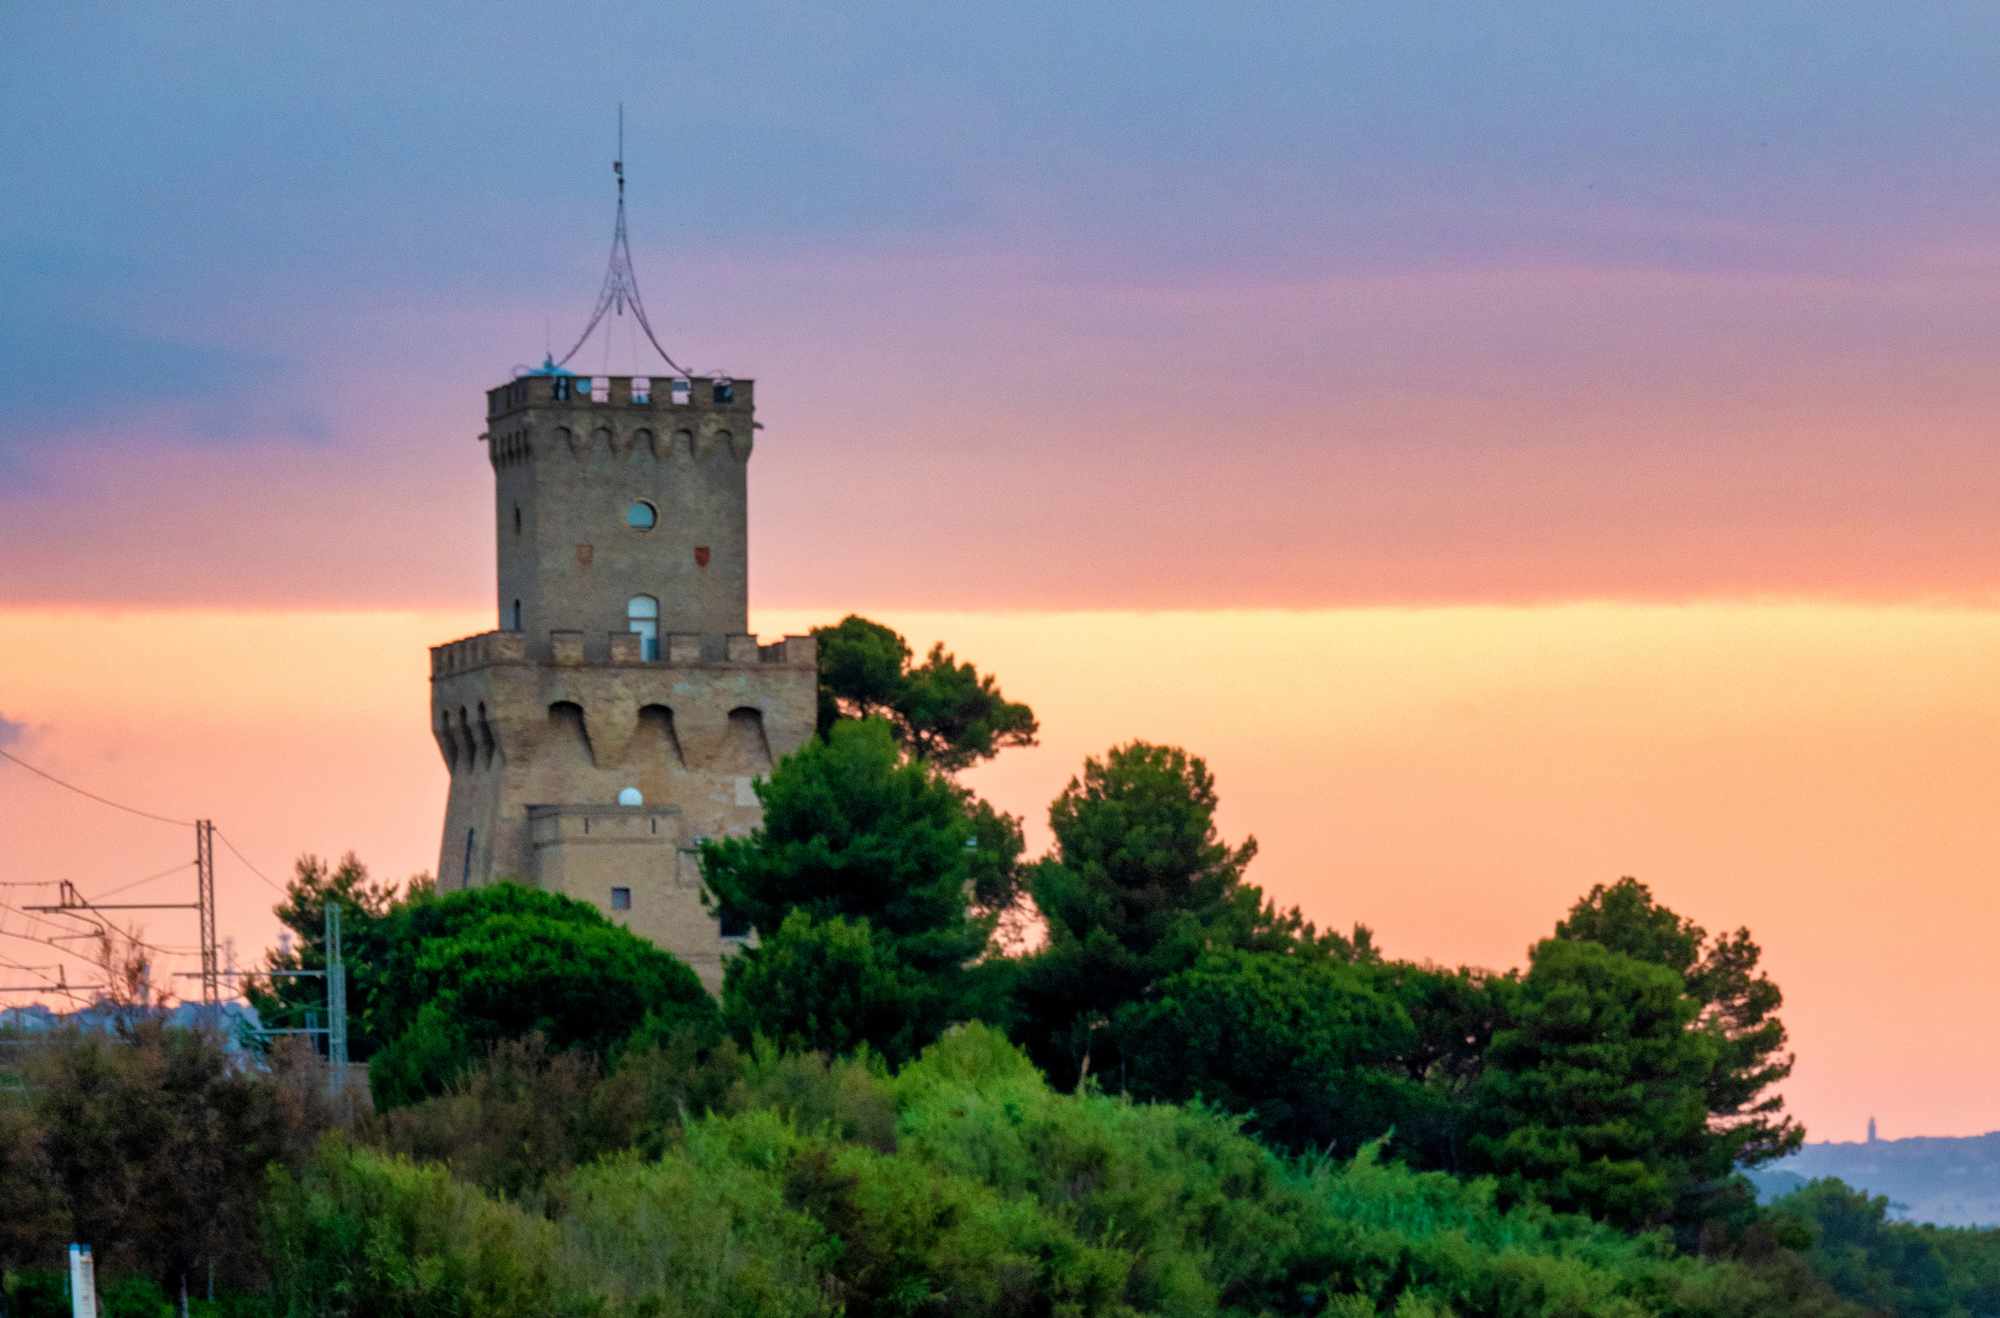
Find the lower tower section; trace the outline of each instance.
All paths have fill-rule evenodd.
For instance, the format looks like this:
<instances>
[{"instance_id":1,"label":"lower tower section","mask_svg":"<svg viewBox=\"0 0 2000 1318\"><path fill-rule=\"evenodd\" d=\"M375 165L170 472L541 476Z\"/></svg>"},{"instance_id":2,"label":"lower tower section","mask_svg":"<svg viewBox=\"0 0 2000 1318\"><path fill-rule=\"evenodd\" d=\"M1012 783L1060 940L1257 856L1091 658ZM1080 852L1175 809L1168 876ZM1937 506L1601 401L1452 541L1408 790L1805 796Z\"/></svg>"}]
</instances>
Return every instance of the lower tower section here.
<instances>
[{"instance_id":1,"label":"lower tower section","mask_svg":"<svg viewBox=\"0 0 2000 1318\"><path fill-rule=\"evenodd\" d=\"M432 728L451 778L437 877L440 891L513 880L586 901L688 962L713 991L720 985L723 958L737 940L703 904L697 851L702 838L748 833L761 819L753 783L814 732L816 716L816 640L798 635L761 647L754 636L670 634L650 648L632 632L588 638L582 632L551 632L546 658L532 660L524 633L499 630L432 648Z\"/></svg>"}]
</instances>

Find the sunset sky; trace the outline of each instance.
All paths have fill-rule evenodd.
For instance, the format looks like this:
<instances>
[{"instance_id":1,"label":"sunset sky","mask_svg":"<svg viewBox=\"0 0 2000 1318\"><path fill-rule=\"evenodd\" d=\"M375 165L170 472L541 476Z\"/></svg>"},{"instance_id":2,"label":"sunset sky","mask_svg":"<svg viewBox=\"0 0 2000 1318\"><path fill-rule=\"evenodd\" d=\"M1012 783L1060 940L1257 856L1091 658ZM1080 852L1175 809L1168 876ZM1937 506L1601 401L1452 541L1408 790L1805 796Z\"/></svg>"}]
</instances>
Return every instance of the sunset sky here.
<instances>
[{"instance_id":1,"label":"sunset sky","mask_svg":"<svg viewBox=\"0 0 2000 1318\"><path fill-rule=\"evenodd\" d=\"M1632 873L1710 929L1749 925L1783 988L1800 1064L1788 1096L1817 1139L2000 1128L1995 801L2000 801L2000 470L1990 442L2000 407L2000 7L1967 4L1608 7L1604 5L452 6L9 6L0 42L0 747L102 794L172 818L208 816L272 879L300 853L352 850L389 878L434 865L446 776L427 732L426 646L495 625L482 391L581 330L609 242L616 105L625 102L633 251L656 329L684 362L755 378L762 431L751 470L753 624L774 634L859 611L955 647L1041 714L1044 742L972 775L1043 844L1042 812L1085 755L1134 736L1185 743L1218 771L1227 834L1260 838L1254 879L1325 924L1369 923L1393 955L1511 967L1589 885ZM18 908L59 877L99 894L187 858L188 831L109 811L0 763L0 982L46 960ZM246 964L274 937L269 888L225 854L222 922ZM625 328L588 368L647 369ZM156 912L147 937L188 947L192 921Z\"/></svg>"}]
</instances>

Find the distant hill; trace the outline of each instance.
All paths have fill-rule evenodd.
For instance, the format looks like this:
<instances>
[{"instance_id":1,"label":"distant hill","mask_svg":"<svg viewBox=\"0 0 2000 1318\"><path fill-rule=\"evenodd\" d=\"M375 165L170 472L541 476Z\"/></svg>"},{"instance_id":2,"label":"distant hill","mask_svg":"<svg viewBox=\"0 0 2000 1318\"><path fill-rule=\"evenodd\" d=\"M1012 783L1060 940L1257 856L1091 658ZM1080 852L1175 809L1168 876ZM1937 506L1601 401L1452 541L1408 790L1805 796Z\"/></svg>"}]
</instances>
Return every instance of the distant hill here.
<instances>
[{"instance_id":1,"label":"distant hill","mask_svg":"<svg viewBox=\"0 0 2000 1318\"><path fill-rule=\"evenodd\" d=\"M2000 1226L2000 1131L1963 1138L1927 1137L1848 1143L1807 1143L1798 1154L1769 1165L1752 1176L1762 1198L1774 1198L1817 1178L1836 1177L1853 1187L1892 1200L1897 1218L1951 1226Z\"/></svg>"}]
</instances>

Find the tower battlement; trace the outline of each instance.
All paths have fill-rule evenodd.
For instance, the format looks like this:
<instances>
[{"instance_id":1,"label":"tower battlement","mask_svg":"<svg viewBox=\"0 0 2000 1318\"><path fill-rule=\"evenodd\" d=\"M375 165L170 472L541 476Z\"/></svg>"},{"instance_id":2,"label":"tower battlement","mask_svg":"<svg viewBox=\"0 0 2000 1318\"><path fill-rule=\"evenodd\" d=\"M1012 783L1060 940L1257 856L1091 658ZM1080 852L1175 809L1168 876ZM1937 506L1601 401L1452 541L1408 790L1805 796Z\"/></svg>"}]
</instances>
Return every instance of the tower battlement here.
<instances>
[{"instance_id":1,"label":"tower battlement","mask_svg":"<svg viewBox=\"0 0 2000 1318\"><path fill-rule=\"evenodd\" d=\"M640 411L648 414L718 412L749 414L754 408L754 381L724 376L620 376L554 375L530 373L487 391L489 420L498 420L526 410L554 408L607 411Z\"/></svg>"},{"instance_id":2,"label":"tower battlement","mask_svg":"<svg viewBox=\"0 0 2000 1318\"><path fill-rule=\"evenodd\" d=\"M681 668L698 666L759 668L772 665L817 670L817 641L810 635L791 635L766 645L750 634L669 633L655 656L648 657L641 637L629 631L605 632L600 646L588 646L583 632L561 631L550 632L547 661L530 659L527 636L518 632L490 631L431 647L431 674L434 680L495 665L546 662L553 667L596 663Z\"/></svg>"}]
</instances>

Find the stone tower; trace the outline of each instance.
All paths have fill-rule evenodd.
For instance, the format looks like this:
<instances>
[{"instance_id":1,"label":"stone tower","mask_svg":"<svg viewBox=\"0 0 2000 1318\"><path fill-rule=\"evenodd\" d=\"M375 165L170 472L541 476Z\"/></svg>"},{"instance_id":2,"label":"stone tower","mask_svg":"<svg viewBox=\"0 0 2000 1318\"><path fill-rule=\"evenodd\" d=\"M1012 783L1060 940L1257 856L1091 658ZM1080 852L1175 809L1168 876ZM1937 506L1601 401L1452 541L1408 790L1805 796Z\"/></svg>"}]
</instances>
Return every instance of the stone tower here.
<instances>
[{"instance_id":1,"label":"stone tower","mask_svg":"<svg viewBox=\"0 0 2000 1318\"><path fill-rule=\"evenodd\" d=\"M753 382L721 378L578 377L547 366L488 391L485 445L494 476L499 627L432 649L432 727L451 778L437 876L443 891L511 879L585 900L686 960L713 987L734 936L702 902L696 849L701 837L748 832L760 819L752 782L814 731L816 642L796 635L766 646L747 633L746 473L755 428Z\"/></svg>"},{"instance_id":2,"label":"stone tower","mask_svg":"<svg viewBox=\"0 0 2000 1318\"><path fill-rule=\"evenodd\" d=\"M722 959L741 934L704 906L697 856L702 838L751 831L761 816L753 782L813 733L816 715L816 642L796 635L766 646L747 633L747 469L755 432L753 382L684 373L653 335L627 244L621 107L617 213L608 272L588 325L563 361L572 359L610 312L629 313L672 375L579 377L552 360L488 392L484 441L494 475L498 629L431 649L431 725L451 777L437 876L441 890L514 880L584 900L686 960L712 989L720 985Z\"/></svg>"}]
</instances>

